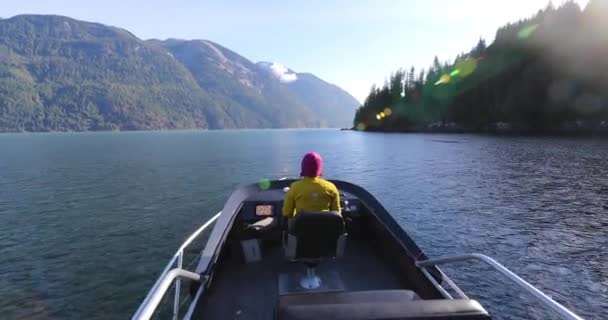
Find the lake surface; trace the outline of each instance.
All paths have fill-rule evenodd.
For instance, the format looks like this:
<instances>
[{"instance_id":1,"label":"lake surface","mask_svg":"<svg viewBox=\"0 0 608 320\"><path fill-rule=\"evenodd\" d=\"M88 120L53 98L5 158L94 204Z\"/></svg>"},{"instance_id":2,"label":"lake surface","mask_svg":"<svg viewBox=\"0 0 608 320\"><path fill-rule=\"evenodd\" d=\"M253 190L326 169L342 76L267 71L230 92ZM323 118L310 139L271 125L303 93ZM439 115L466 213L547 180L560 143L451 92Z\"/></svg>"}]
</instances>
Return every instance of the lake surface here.
<instances>
[{"instance_id":1,"label":"lake surface","mask_svg":"<svg viewBox=\"0 0 608 320\"><path fill-rule=\"evenodd\" d=\"M478 251L490 255L587 319L608 319L608 140L508 137L464 135L383 134L331 130L249 130L239 131L48 134L0 134L0 318L61 319L124 319L131 316L166 263L189 234L220 209L235 185L271 178L298 175L301 155L315 149L325 157L325 177L347 180L362 185L377 197L430 256ZM471 263L443 269L473 297L481 300L498 319L545 319L553 315L536 306L530 296L510 286L489 269ZM514 316L499 316L502 311Z\"/></svg>"}]
</instances>

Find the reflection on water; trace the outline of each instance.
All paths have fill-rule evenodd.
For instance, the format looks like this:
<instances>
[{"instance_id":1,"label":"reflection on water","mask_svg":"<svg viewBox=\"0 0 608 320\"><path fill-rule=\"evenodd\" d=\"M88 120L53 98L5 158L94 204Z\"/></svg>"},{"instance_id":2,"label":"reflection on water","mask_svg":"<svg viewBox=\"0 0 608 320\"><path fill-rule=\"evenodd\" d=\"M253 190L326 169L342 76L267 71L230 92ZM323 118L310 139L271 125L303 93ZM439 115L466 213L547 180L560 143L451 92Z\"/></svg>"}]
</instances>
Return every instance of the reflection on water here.
<instances>
[{"instance_id":1,"label":"reflection on water","mask_svg":"<svg viewBox=\"0 0 608 320\"><path fill-rule=\"evenodd\" d=\"M328 130L265 130L255 131L0 135L0 252L0 312L10 318L103 318L110 314L120 319L131 315L166 262L186 236L218 210L235 185L298 173L300 156L314 149L325 157L325 177L349 180L365 187L378 197L430 256L467 252L482 252L493 256L586 318L608 318L608 215L608 142L585 139L519 138L460 135L379 134ZM512 288L487 268L470 263L444 269L475 297L485 302L500 320L503 312L522 318L546 319L552 315L536 305L528 295Z\"/></svg>"}]
</instances>

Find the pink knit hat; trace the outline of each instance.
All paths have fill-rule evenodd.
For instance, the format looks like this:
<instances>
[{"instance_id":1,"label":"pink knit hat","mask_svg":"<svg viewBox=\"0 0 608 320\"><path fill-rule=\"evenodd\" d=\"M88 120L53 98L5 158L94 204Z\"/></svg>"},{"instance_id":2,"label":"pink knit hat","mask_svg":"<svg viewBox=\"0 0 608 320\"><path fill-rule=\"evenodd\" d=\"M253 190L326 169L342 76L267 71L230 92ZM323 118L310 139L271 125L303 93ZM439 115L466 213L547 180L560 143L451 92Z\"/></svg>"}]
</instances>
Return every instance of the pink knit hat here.
<instances>
[{"instance_id":1,"label":"pink knit hat","mask_svg":"<svg viewBox=\"0 0 608 320\"><path fill-rule=\"evenodd\" d=\"M318 153L314 152L309 152L303 157L301 165L301 176L310 177L317 177L322 175L323 161L321 157Z\"/></svg>"}]
</instances>

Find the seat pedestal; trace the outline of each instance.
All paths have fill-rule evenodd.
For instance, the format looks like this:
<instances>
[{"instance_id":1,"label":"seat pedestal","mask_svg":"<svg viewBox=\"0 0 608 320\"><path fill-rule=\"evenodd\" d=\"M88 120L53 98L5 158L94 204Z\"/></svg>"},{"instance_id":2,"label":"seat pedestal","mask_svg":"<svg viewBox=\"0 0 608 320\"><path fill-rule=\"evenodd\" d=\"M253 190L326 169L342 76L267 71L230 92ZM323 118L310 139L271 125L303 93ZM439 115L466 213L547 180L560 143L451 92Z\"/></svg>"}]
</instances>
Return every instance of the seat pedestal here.
<instances>
[{"instance_id":1,"label":"seat pedestal","mask_svg":"<svg viewBox=\"0 0 608 320\"><path fill-rule=\"evenodd\" d=\"M321 292L341 292L345 290L345 287L339 273L333 270L316 270L315 268L313 276L318 279L317 286L313 288L307 288L308 284L303 284L304 280L309 277L309 273L304 274L303 270L299 271L295 270L279 274L278 281L278 291L279 295L286 295L302 293Z\"/></svg>"},{"instance_id":2,"label":"seat pedestal","mask_svg":"<svg viewBox=\"0 0 608 320\"><path fill-rule=\"evenodd\" d=\"M316 275L314 267L313 267L308 266L306 272L306 276L301 279L300 282L300 286L305 289L315 289L320 287L321 285L321 279Z\"/></svg>"}]
</instances>

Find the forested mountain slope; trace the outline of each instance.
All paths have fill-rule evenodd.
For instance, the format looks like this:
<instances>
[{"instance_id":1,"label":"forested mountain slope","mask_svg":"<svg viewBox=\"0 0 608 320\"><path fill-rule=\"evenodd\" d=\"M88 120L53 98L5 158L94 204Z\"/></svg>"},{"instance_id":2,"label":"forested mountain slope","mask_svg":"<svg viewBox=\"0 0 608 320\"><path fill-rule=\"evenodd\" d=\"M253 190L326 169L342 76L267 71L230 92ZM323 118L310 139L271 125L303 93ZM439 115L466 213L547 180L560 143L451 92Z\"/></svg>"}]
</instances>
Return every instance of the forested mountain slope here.
<instances>
[{"instance_id":1,"label":"forested mountain slope","mask_svg":"<svg viewBox=\"0 0 608 320\"><path fill-rule=\"evenodd\" d=\"M608 9L605 0L591 0L584 11L573 1L567 2L557 9L549 6L531 18L502 27L497 31L495 41L489 46L482 40L468 53L459 55L452 63L442 63L436 58L427 72L416 73L414 69L396 72L383 87L372 89L364 104L357 112L353 125L361 130L402 131L416 130L493 131L556 132L608 130L608 32Z\"/></svg>"},{"instance_id":2,"label":"forested mountain slope","mask_svg":"<svg viewBox=\"0 0 608 320\"><path fill-rule=\"evenodd\" d=\"M96 23L83 22L62 16L22 15L7 19L0 19L0 131L71 131L104 130L258 128L293 127L315 127L332 124L333 120L319 114L314 106L292 92L289 87L255 64L229 50L209 41L157 40L144 41L125 30ZM357 105L351 105L353 113Z\"/></svg>"}]
</instances>

